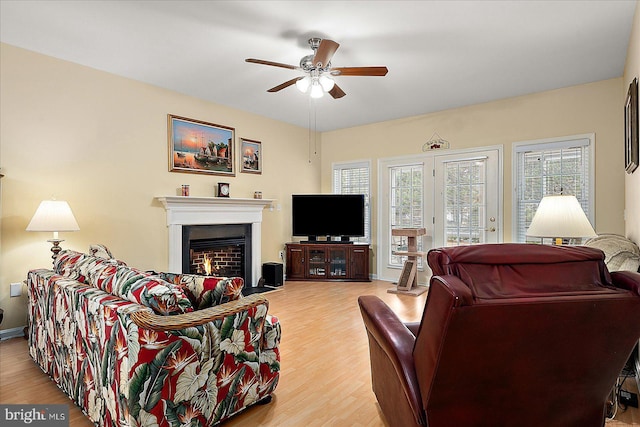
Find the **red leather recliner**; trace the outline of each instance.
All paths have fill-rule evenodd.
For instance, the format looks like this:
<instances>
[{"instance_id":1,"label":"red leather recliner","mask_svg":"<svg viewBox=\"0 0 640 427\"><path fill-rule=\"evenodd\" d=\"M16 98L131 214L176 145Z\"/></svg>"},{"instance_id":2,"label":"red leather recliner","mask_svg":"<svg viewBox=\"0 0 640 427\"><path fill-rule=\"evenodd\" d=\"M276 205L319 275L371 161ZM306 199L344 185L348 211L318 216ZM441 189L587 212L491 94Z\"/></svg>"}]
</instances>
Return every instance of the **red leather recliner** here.
<instances>
[{"instance_id":1,"label":"red leather recliner","mask_svg":"<svg viewBox=\"0 0 640 427\"><path fill-rule=\"evenodd\" d=\"M383 301L374 296L361 296L359 303L369 339L373 390L389 426L426 425L430 427L475 426L587 427L604 425L606 400L617 377L640 337L640 274L631 272L609 273L605 266L603 252L593 248L548 246L528 244L494 244L436 249L429 252L427 258L433 274L421 323L403 324Z\"/></svg>"}]
</instances>

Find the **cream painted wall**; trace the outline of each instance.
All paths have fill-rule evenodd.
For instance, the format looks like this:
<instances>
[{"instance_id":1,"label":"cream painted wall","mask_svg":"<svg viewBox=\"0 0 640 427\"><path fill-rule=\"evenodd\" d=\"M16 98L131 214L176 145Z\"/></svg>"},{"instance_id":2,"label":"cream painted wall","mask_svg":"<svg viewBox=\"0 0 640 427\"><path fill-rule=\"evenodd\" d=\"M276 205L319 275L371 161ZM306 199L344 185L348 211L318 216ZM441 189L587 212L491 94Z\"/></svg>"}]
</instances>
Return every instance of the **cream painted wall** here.
<instances>
[{"instance_id":1,"label":"cream painted wall","mask_svg":"<svg viewBox=\"0 0 640 427\"><path fill-rule=\"evenodd\" d=\"M625 209L626 213L625 234L628 238L640 244L640 168L630 175L628 173L625 178L625 200L626 204ZM628 49L623 82L623 89L625 96L629 85L634 78L640 78L640 1L637 1L636 7Z\"/></svg>"},{"instance_id":2,"label":"cream painted wall","mask_svg":"<svg viewBox=\"0 0 640 427\"><path fill-rule=\"evenodd\" d=\"M622 101L621 78L603 81L429 114L353 128L322 133L322 191L331 191L332 162L372 159L372 232L374 256L377 252L377 209L379 205L377 198L377 161L382 158L420 154L422 146L434 132L449 141L452 149L499 145L504 146L504 242L511 242L512 182L511 178L512 144L516 142L581 134L595 133L595 167L596 231L600 233L622 233L624 229L623 215L624 205L624 178L621 109Z\"/></svg>"},{"instance_id":3,"label":"cream painted wall","mask_svg":"<svg viewBox=\"0 0 640 427\"><path fill-rule=\"evenodd\" d=\"M317 192L320 185L319 155L309 163L307 130L163 89L7 45L0 44L0 166L4 175L2 179L0 259L0 306L6 311L1 329L18 327L26 324L26 296L9 298L9 282L23 282L29 269L49 267L51 263L47 233L28 233L25 229L40 201L54 197L70 203L81 230L74 233L61 233L62 247L85 251L92 242L105 243L117 257L138 268L164 270L168 264L168 238L165 210L153 197L175 194L180 184L190 184L192 196L212 196L217 181L231 182L231 197L252 197L254 190L262 190L264 198L276 199L282 210L264 211L262 255L263 262L278 261L278 252L290 238L290 195L295 192ZM167 135L167 117L169 113L234 127L237 141L241 137L263 141L263 175L236 173L235 177L214 176L168 172Z\"/></svg>"}]
</instances>

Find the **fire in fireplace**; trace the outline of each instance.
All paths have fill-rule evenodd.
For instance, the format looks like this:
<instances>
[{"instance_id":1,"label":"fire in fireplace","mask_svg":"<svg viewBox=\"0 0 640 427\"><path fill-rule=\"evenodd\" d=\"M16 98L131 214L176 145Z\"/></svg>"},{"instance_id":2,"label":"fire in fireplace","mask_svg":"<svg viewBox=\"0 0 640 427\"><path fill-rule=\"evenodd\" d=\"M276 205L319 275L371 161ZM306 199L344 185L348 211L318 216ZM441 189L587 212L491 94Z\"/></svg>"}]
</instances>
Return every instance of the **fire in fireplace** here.
<instances>
[{"instance_id":1,"label":"fire in fireplace","mask_svg":"<svg viewBox=\"0 0 640 427\"><path fill-rule=\"evenodd\" d=\"M183 227L183 256L182 271L186 273L212 275L229 277L234 276L242 277L248 286L252 285L251 268L251 224L226 224L222 225L195 225Z\"/></svg>"}]
</instances>

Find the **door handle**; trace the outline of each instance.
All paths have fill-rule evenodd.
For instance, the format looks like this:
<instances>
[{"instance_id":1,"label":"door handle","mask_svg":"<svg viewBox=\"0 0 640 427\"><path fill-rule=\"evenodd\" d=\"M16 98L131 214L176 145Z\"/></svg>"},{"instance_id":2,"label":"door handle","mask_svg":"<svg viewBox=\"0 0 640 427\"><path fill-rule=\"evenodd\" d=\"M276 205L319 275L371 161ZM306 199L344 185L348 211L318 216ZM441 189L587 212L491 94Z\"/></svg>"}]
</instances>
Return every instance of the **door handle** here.
<instances>
[{"instance_id":1,"label":"door handle","mask_svg":"<svg viewBox=\"0 0 640 427\"><path fill-rule=\"evenodd\" d=\"M485 228L484 231L495 232L496 230L496 228L495 227L491 227L489 228Z\"/></svg>"}]
</instances>

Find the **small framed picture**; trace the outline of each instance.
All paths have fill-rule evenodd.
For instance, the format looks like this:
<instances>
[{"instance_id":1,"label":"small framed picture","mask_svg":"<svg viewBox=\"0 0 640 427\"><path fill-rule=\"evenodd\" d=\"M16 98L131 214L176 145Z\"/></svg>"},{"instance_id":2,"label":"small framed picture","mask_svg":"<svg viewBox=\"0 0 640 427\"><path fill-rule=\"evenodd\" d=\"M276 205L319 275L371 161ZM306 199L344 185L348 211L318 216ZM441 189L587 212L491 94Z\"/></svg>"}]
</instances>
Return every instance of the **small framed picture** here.
<instances>
[{"instance_id":1,"label":"small framed picture","mask_svg":"<svg viewBox=\"0 0 640 427\"><path fill-rule=\"evenodd\" d=\"M247 173L262 174L262 155L261 142L249 139L241 138L241 171Z\"/></svg>"},{"instance_id":2,"label":"small framed picture","mask_svg":"<svg viewBox=\"0 0 640 427\"><path fill-rule=\"evenodd\" d=\"M234 151L235 132L234 128L168 114L169 169L174 172L201 173L219 175L235 176L233 155Z\"/></svg>"},{"instance_id":3,"label":"small framed picture","mask_svg":"<svg viewBox=\"0 0 640 427\"><path fill-rule=\"evenodd\" d=\"M625 171L630 174L635 171L639 164L639 123L638 100L638 78L636 77L630 84L625 102L624 111L625 148Z\"/></svg>"}]
</instances>

